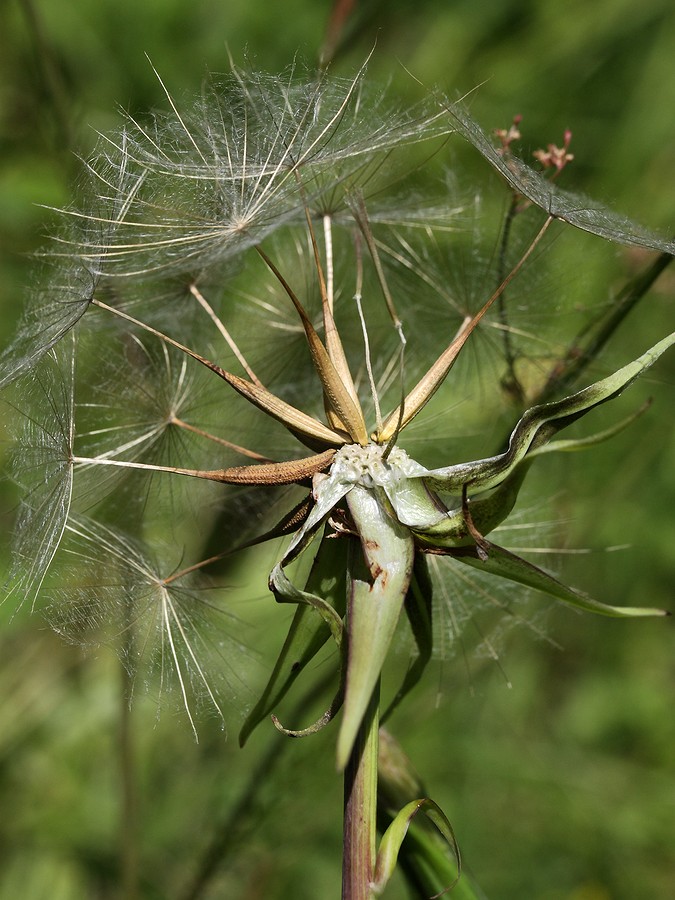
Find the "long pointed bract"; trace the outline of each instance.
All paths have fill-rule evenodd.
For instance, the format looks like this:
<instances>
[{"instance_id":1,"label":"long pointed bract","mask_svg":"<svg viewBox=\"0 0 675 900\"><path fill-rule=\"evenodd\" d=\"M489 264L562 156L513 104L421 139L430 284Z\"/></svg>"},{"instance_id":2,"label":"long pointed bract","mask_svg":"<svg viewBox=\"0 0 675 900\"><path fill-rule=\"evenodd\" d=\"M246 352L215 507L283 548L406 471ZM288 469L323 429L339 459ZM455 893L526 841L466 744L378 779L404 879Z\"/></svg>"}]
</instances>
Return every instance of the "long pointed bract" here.
<instances>
[{"instance_id":1,"label":"long pointed bract","mask_svg":"<svg viewBox=\"0 0 675 900\"><path fill-rule=\"evenodd\" d=\"M347 502L360 536L365 562L369 572L370 582L355 576L351 583L348 610L348 641L343 714L337 745L337 766L340 771L345 767L390 646L412 575L414 552L412 536L388 511L385 497L356 484L347 496Z\"/></svg>"}]
</instances>

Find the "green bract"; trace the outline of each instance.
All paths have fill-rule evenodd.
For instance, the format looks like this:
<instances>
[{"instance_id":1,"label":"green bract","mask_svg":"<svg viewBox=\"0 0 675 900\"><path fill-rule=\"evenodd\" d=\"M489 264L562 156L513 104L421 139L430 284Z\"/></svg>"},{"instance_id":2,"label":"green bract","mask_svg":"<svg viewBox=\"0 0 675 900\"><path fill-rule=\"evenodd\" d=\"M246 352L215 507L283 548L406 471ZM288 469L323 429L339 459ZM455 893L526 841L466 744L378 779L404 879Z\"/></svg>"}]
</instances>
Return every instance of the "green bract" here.
<instances>
[{"instance_id":1,"label":"green bract","mask_svg":"<svg viewBox=\"0 0 675 900\"><path fill-rule=\"evenodd\" d=\"M403 605L411 587L415 553L441 553L486 572L534 588L579 609L620 617L664 615L659 609L608 606L562 584L543 570L487 540L485 536L507 518L514 505L526 471L537 453L559 449L550 441L558 431L617 395L675 343L675 332L618 372L565 399L533 408L524 414L512 433L508 450L498 456L432 470L424 469L402 450L375 443L347 445L336 451L325 476L317 476L312 493L313 506L270 579L270 586L279 600L305 604L319 613L313 628L306 625L304 616L295 619L280 661L290 667L280 688L280 671L276 671L263 699L245 726L242 737L276 704L300 669L320 649L327 625L339 645L343 638L340 619L322 597L294 588L282 569L298 556L330 517L340 515L342 523L336 528L358 536L370 577L367 582L353 577L348 588L346 665L343 676L344 706L337 752L338 767L344 768L363 716L381 672ZM448 505L442 500L441 491L461 496L458 502ZM574 450L588 442L566 441L560 449ZM327 545L340 539L331 528L322 539Z\"/></svg>"}]
</instances>

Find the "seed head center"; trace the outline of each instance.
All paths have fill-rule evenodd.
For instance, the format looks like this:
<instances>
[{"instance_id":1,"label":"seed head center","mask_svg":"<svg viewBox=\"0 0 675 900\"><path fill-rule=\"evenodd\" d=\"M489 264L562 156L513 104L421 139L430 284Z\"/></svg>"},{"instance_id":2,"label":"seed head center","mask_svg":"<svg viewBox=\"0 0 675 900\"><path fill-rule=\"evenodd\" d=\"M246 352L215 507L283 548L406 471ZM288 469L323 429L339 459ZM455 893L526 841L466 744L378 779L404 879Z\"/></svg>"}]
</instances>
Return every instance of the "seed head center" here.
<instances>
[{"instance_id":1,"label":"seed head center","mask_svg":"<svg viewBox=\"0 0 675 900\"><path fill-rule=\"evenodd\" d=\"M404 450L394 447L385 459L385 448L382 444L371 443L364 446L356 444L344 446L336 452L330 471L343 480L369 488L390 485L412 474L411 469L416 465Z\"/></svg>"}]
</instances>

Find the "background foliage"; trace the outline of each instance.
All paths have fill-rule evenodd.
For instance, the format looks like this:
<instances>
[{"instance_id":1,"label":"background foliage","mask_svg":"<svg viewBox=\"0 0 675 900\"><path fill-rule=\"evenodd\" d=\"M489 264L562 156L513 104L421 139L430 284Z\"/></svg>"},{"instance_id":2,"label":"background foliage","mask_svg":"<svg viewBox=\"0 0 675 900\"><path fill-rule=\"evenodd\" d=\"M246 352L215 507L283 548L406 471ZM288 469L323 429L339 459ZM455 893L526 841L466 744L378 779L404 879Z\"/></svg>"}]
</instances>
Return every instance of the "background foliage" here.
<instances>
[{"instance_id":1,"label":"background foliage","mask_svg":"<svg viewBox=\"0 0 675 900\"><path fill-rule=\"evenodd\" d=\"M399 711L392 726L456 829L468 867L491 899L584 900L668 896L675 870L672 843L675 814L672 631L661 621L615 622L554 612L546 627L562 650L517 629L500 649L499 662L474 656L444 664L442 693L432 673L417 698ZM478 85L472 108L485 127L505 125L520 112L531 148L559 139L566 126L573 130L576 160L567 182L651 225L672 231L675 109L675 11L668 0L581 2L506 0L478 7L472 2L362 0L333 68L349 74L378 41L369 72L408 99L420 97L422 83L462 94ZM205 70L226 71L229 58L271 71L282 70L298 53L311 63L324 40L331 4L297 0L282 3L151 0L76 0L66 5L37 0L14 0L0 6L0 312L4 344L19 313L32 268L29 258L53 218L45 206L66 205L77 169L74 148L85 157L98 132L118 126L117 105L134 114L166 103L146 53L174 94L197 92ZM14 616L4 604L0 653L0 899L123 897L118 868L120 785L118 744L120 667L102 651L93 656L64 643L25 610ZM565 545L594 551L562 561L565 579L612 603L671 606L675 491L671 353L632 397L652 395L656 403L640 423L596 452L550 464L538 483L556 498L552 516L566 521ZM207 725L198 745L180 714L157 718L151 700L140 694L132 711L140 791L138 850L143 898L183 897L271 737L262 728L244 752ZM281 761L265 793L247 812L242 831L230 835L223 863L198 896L216 898L337 896L340 788L332 770L331 729L306 742L277 743ZM672 328L673 275L667 273L616 336L603 361L608 367L629 360ZM638 262L633 254L612 253L613 278L602 290L613 291ZM2 528L9 529L14 499L10 486L2 486ZM270 567L270 550L250 565L255 573ZM258 595L259 616L267 621L270 600ZM399 883L390 896L406 895ZM476 161L477 180L486 168Z\"/></svg>"}]
</instances>

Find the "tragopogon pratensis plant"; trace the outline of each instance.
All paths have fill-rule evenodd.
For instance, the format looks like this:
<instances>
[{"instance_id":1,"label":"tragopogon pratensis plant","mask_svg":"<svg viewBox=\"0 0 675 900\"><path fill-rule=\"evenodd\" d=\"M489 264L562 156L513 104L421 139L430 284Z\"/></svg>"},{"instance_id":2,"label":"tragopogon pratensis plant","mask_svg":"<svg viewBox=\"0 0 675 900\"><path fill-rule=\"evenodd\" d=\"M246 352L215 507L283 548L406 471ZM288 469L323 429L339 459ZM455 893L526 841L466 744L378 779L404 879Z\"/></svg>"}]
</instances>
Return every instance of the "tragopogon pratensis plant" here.
<instances>
[{"instance_id":1,"label":"tragopogon pratensis plant","mask_svg":"<svg viewBox=\"0 0 675 900\"><path fill-rule=\"evenodd\" d=\"M239 697L247 679L237 621L228 609L226 592L214 593L223 561L242 548L275 538L287 539L268 581L276 601L298 605L289 633L263 695L248 711L240 741L276 709L301 671L330 639L339 647L340 669L331 706L314 726L287 734L310 734L340 715L335 758L346 779L343 897L364 899L384 890L411 819L422 806L456 851L450 825L430 799L411 797L391 821L376 854L375 831L380 677L402 614L408 618L417 651L389 710L417 683L432 651L433 596L448 596L448 573L500 579L583 610L620 617L662 614L660 610L609 606L590 598L488 537L510 516L529 468L542 455L594 446L628 423L583 438L556 440L557 433L621 393L675 342L672 334L617 371L577 390L566 389L584 367L583 352L566 357L560 340L557 368L541 357L537 379L519 371L527 342L542 339L514 326L509 297L554 230L573 227L612 241L673 254L675 247L581 197L563 192L510 153L518 129L500 132L496 147L461 106L438 97L404 111L365 85L363 70L353 80L256 77L236 71L224 84L212 86L193 110L182 110L167 93L171 111L144 124L129 119L120 134L103 138L86 167L86 205L62 211L68 222L45 258L47 273L2 364L2 382L25 417L12 472L25 491L18 519L10 590L17 598L44 605L58 629L83 641L114 635L130 668L146 653L160 670L164 687L173 677L195 733L198 707L205 700L219 712L224 688ZM438 175L454 134L468 140L506 181L513 198L499 253L490 263L477 253L472 189L463 201L451 178ZM491 417L503 403L505 388L524 405L504 447L468 462L423 443L439 416L453 422L456 406L472 395ZM496 374L489 394L453 384L448 374L471 346L481 374ZM492 290L460 292L457 274L484 264ZM562 150L552 145L538 159L556 175L570 158L568 134ZM425 162L435 171L430 201L420 185ZM551 333L556 310L538 309L543 333ZM302 557L312 552L314 561L303 579ZM58 582L48 573L60 564Z\"/></svg>"}]
</instances>

